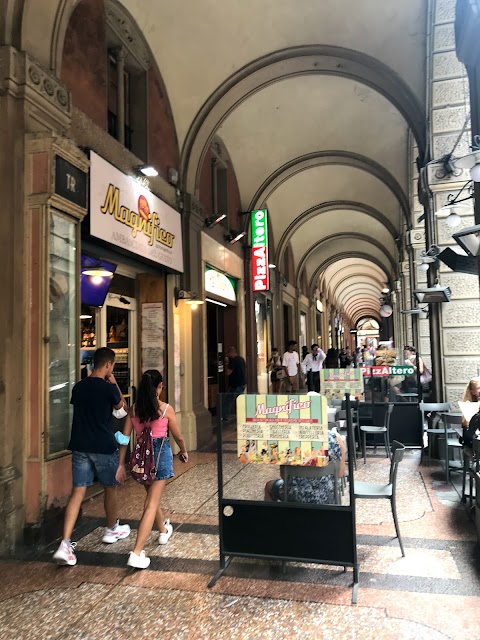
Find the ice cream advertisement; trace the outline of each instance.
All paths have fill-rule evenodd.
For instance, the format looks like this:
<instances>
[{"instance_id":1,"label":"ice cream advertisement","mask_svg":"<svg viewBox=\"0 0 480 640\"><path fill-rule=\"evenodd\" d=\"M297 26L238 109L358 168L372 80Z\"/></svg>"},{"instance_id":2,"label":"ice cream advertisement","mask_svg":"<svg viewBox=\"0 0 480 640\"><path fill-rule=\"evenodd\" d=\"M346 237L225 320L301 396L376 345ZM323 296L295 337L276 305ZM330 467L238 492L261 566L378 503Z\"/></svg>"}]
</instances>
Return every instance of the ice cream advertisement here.
<instances>
[{"instance_id":1,"label":"ice cream advertisement","mask_svg":"<svg viewBox=\"0 0 480 640\"><path fill-rule=\"evenodd\" d=\"M322 369L320 372L320 386L322 393L329 398L342 399L347 392L355 396L361 395L364 391L364 387L362 370L358 368L341 368L337 369Z\"/></svg>"},{"instance_id":2,"label":"ice cream advertisement","mask_svg":"<svg viewBox=\"0 0 480 640\"><path fill-rule=\"evenodd\" d=\"M323 396L258 394L238 395L237 402L237 449L239 462L244 463L283 465L325 466L328 462L328 425L327 402Z\"/></svg>"}]
</instances>

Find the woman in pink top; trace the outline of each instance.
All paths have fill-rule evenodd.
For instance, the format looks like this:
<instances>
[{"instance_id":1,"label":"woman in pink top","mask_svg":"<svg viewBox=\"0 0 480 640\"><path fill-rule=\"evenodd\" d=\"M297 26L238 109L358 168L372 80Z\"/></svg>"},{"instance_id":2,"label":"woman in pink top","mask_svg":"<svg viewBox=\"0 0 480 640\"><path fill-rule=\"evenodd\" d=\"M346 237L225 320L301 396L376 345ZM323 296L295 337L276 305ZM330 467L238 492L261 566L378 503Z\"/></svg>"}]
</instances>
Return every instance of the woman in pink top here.
<instances>
[{"instance_id":1,"label":"woman in pink top","mask_svg":"<svg viewBox=\"0 0 480 640\"><path fill-rule=\"evenodd\" d=\"M169 430L180 449L180 457L183 462L189 461L183 436L177 425L175 412L168 404L161 401L160 397L163 386L162 376L158 370L148 370L143 375L138 388L137 401L132 410L131 415L127 416L124 428L124 435L129 437L134 427L137 436L141 434L147 423L152 429L154 459L157 467L155 481L149 486L145 486L147 493L143 515L140 522L134 549L130 554L127 565L137 568L148 568L151 559L145 555L144 546L150 534L155 520L160 533L158 543L163 544L167 543L173 532L173 528L169 521L164 519L160 504L161 497L167 480L174 476L173 467L173 457L167 433ZM119 469L117 473L117 481L122 482L126 479L125 464L126 445L120 447L119 460Z\"/></svg>"}]
</instances>

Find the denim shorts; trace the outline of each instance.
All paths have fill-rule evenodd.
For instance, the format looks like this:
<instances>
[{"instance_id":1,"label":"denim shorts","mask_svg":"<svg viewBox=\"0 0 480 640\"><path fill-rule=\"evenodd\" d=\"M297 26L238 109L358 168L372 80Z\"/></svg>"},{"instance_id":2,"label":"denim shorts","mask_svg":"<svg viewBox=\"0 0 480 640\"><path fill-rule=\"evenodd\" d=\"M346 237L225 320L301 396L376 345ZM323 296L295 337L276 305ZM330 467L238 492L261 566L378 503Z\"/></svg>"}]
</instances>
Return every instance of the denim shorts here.
<instances>
[{"instance_id":1,"label":"denim shorts","mask_svg":"<svg viewBox=\"0 0 480 640\"><path fill-rule=\"evenodd\" d=\"M173 455L168 437L163 438L153 438L154 462L156 464L162 442L163 440L163 445L158 462L156 476L156 480L165 480L174 477L173 464Z\"/></svg>"},{"instance_id":2,"label":"denim shorts","mask_svg":"<svg viewBox=\"0 0 480 640\"><path fill-rule=\"evenodd\" d=\"M72 453L72 478L74 487L87 487L93 485L95 477L104 487L112 487L118 485L115 477L118 466L118 450L110 454L89 453L74 451Z\"/></svg>"}]
</instances>

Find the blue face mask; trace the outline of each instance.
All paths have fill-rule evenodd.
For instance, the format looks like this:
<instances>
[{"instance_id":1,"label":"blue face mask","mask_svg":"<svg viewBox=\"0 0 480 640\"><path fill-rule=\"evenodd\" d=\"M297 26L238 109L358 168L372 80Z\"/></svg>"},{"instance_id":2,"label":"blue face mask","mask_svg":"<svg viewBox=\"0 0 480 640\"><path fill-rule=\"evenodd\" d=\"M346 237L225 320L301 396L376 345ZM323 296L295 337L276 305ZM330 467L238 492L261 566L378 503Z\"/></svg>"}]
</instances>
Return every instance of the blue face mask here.
<instances>
[{"instance_id":1,"label":"blue face mask","mask_svg":"<svg viewBox=\"0 0 480 640\"><path fill-rule=\"evenodd\" d=\"M122 432L118 431L115 434L115 438L118 444L123 445L128 445L130 441L130 436L125 436Z\"/></svg>"}]
</instances>

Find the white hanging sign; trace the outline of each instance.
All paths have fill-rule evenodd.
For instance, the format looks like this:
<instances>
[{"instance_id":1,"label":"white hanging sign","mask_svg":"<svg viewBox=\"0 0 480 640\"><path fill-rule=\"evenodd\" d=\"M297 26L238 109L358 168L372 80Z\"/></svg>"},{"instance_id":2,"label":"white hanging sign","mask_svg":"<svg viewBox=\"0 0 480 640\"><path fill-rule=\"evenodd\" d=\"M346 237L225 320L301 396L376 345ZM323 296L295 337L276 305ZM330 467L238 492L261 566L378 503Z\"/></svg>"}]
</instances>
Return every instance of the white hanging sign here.
<instances>
[{"instance_id":1,"label":"white hanging sign","mask_svg":"<svg viewBox=\"0 0 480 640\"><path fill-rule=\"evenodd\" d=\"M179 272L183 272L183 256L181 218L180 214L145 188L135 180L125 175L94 152L90 152L90 231L91 235L123 249Z\"/></svg>"}]
</instances>

